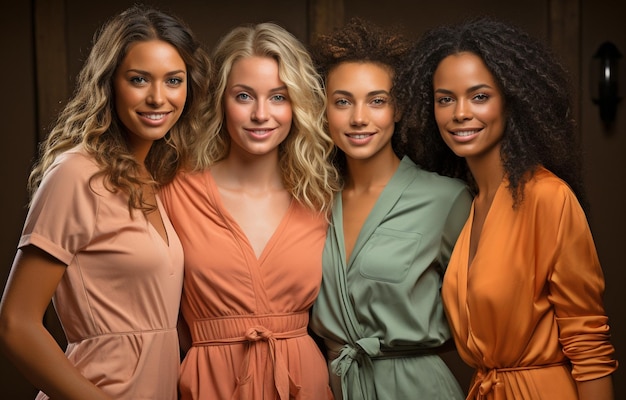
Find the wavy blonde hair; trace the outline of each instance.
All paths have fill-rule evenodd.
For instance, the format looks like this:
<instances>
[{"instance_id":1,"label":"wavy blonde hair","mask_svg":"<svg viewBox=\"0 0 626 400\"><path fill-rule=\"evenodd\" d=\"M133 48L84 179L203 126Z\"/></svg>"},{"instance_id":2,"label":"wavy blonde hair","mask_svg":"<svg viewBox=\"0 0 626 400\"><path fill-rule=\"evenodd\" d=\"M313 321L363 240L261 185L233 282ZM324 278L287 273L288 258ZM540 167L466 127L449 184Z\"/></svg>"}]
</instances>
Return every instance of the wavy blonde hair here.
<instances>
[{"instance_id":1,"label":"wavy blonde hair","mask_svg":"<svg viewBox=\"0 0 626 400\"><path fill-rule=\"evenodd\" d=\"M334 194L337 190L338 175L329 158L333 148L333 141L324 129L326 99L323 90L320 76L316 72L309 54L300 41L282 27L273 23L262 23L255 25L246 25L235 28L222 38L215 48L212 57L214 72L211 79L209 128L207 134L202 137L194 148L195 154L195 170L202 170L227 157L230 147L230 137L226 129L223 101L229 75L235 62L243 58L255 56L272 58L277 61L280 80L286 84L293 111L293 123L289 134L279 147L279 162L283 177L283 183L292 196L311 209L328 213L331 209Z\"/></svg>"},{"instance_id":2,"label":"wavy blonde hair","mask_svg":"<svg viewBox=\"0 0 626 400\"><path fill-rule=\"evenodd\" d=\"M75 92L59 115L54 127L40 146L40 157L29 177L28 187L32 197L57 156L79 145L83 146L101 168L92 178L103 175L106 188L113 192L120 190L128 195L129 212L133 208L148 211L153 208L145 203L141 189L143 185L159 186L171 181L179 168L188 162L190 149L198 132L204 131L207 105L208 79L211 70L207 53L195 39L191 31L179 19L154 9L135 5L109 20L94 36L92 49L78 76ZM154 142L145 161L145 166L152 176L152 180L142 178L140 174L141 166L132 155L127 144L125 129L115 111L113 82L114 74L133 43L151 40L164 41L176 48L187 68L187 99L180 118L165 137Z\"/></svg>"}]
</instances>

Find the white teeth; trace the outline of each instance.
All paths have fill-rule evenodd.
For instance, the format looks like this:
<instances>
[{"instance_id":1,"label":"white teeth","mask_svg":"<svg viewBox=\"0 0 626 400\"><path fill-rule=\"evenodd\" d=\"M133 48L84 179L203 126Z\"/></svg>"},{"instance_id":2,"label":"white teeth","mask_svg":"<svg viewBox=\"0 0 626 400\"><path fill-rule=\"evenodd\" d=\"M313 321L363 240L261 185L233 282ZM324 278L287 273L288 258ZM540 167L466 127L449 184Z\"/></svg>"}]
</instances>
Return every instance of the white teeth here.
<instances>
[{"instance_id":1,"label":"white teeth","mask_svg":"<svg viewBox=\"0 0 626 400\"><path fill-rule=\"evenodd\" d=\"M478 131L474 130L470 130L472 131L462 131L454 132L454 135L463 137L472 135L476 133Z\"/></svg>"},{"instance_id":2,"label":"white teeth","mask_svg":"<svg viewBox=\"0 0 626 400\"><path fill-rule=\"evenodd\" d=\"M349 135L351 138L356 139L364 139L370 136L367 134L360 134L358 135Z\"/></svg>"},{"instance_id":3,"label":"white teeth","mask_svg":"<svg viewBox=\"0 0 626 400\"><path fill-rule=\"evenodd\" d=\"M166 114L144 114L144 118L145 117L152 120L159 120L165 117Z\"/></svg>"}]
</instances>

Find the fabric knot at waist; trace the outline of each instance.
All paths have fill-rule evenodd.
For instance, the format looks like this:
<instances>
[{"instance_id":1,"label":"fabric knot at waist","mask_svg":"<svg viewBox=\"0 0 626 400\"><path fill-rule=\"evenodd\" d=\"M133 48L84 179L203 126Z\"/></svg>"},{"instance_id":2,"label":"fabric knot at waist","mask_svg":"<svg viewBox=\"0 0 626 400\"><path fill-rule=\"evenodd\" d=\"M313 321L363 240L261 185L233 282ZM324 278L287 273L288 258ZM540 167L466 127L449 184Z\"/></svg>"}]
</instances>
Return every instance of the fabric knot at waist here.
<instances>
[{"instance_id":1,"label":"fabric knot at waist","mask_svg":"<svg viewBox=\"0 0 626 400\"><path fill-rule=\"evenodd\" d=\"M208 346L225 345L241 343L245 345L245 354L237 380L237 388L232 399L249 399L251 395L247 390L251 375L250 366L251 346L266 345L273 365L274 387L280 400L288 400L290 395L295 396L299 389L290 375L280 346L276 346L276 341L281 340L306 336L309 317L308 311L298 312L299 313L259 315L247 315L196 320L192 322L190 328L193 346Z\"/></svg>"},{"instance_id":2,"label":"fabric knot at waist","mask_svg":"<svg viewBox=\"0 0 626 400\"><path fill-rule=\"evenodd\" d=\"M547 368L563 367L568 364L566 362L557 363L540 365L535 365L519 367L495 368L487 370L477 370L475 378L472 386L467 397L469 399L487 399L489 395L495 400L499 400L505 398L503 391L502 383L499 376L504 374L527 370Z\"/></svg>"},{"instance_id":3,"label":"fabric knot at waist","mask_svg":"<svg viewBox=\"0 0 626 400\"><path fill-rule=\"evenodd\" d=\"M328 349L328 356L331 361L331 372L341 378L343 398L348 400L348 392L351 399L370 399L375 391L373 384L373 360L406 357L413 357L436 354L438 349L418 347L419 346L391 348L381 348L379 339L375 337L358 339L354 344L342 344L329 341L325 342Z\"/></svg>"},{"instance_id":4,"label":"fabric knot at waist","mask_svg":"<svg viewBox=\"0 0 626 400\"><path fill-rule=\"evenodd\" d=\"M211 318L195 320L190 325L193 346L222 345L232 343L256 342L261 340L266 341L272 339L287 339L306 335L309 316L307 311L285 314L253 315L243 315L228 317Z\"/></svg>"}]
</instances>

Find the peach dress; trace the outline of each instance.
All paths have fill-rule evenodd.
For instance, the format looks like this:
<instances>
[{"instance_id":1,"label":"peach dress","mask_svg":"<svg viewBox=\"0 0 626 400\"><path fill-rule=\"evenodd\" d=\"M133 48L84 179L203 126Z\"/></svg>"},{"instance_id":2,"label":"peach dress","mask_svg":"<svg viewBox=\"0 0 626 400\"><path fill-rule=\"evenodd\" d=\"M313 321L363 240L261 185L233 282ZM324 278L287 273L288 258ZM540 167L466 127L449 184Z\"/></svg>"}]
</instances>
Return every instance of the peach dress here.
<instances>
[{"instance_id":1,"label":"peach dress","mask_svg":"<svg viewBox=\"0 0 626 400\"><path fill-rule=\"evenodd\" d=\"M470 234L473 222L471 216L459 237L446 272L442 292L445 307L459 353L464 361L477 369L467 399L563 400L578 399L575 381L593 380L611 374L617 367L602 299L604 288L603 274L585 215L572 191L564 182L544 168L540 168L526 187L523 201L518 209L512 209L512 199L505 179L498 189L484 225L473 263L468 266Z\"/></svg>"},{"instance_id":2,"label":"peach dress","mask_svg":"<svg viewBox=\"0 0 626 400\"><path fill-rule=\"evenodd\" d=\"M121 193L112 193L104 188L101 178L89 179L99 169L91 157L78 148L59 156L41 183L28 214L19 246L35 245L68 265L54 295L53 302L68 341L66 354L71 363L88 379L114 398L122 400L176 400L180 359L177 324L183 276L183 259L182 246L158 199L159 208L167 234L167 243L139 210L134 210L132 220L129 214L127 196ZM48 399L43 392L36 399Z\"/></svg>"},{"instance_id":3,"label":"peach dress","mask_svg":"<svg viewBox=\"0 0 626 400\"><path fill-rule=\"evenodd\" d=\"M325 361L316 344L307 332L309 311L319 291L322 271L321 258L327 226L325 218L294 201L258 259L244 233L222 204L217 186L210 173L180 174L173 183L163 189L162 196L185 250L185 275L181 311L190 330L193 344L182 363L180 385L181 399L242 400L266 400L281 399L318 400L331 398Z\"/></svg>"}]
</instances>

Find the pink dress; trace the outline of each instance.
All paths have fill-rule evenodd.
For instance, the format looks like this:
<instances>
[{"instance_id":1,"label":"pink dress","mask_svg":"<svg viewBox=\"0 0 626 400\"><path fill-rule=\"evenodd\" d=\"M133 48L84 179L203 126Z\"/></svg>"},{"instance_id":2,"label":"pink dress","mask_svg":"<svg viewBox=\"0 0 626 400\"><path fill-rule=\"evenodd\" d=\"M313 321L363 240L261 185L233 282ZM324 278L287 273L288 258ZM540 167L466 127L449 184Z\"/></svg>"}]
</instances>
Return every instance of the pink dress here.
<instances>
[{"instance_id":1,"label":"pink dress","mask_svg":"<svg viewBox=\"0 0 626 400\"><path fill-rule=\"evenodd\" d=\"M182 174L170 185L163 190L162 197L185 249L185 273L182 306L182 313L190 329L193 343L182 364L180 387L182 399L241 400L305 399L318 400L331 398L325 361L315 342L307 333L309 311L318 293L321 281L321 258L327 226L325 218L310 211L294 200L258 260L243 231L222 204L215 181L209 171L196 174Z\"/></svg>"},{"instance_id":2,"label":"pink dress","mask_svg":"<svg viewBox=\"0 0 626 400\"><path fill-rule=\"evenodd\" d=\"M59 156L38 190L28 214L19 246L35 245L68 265L67 269L55 292L53 302L68 341L66 352L68 358L84 376L114 398L132 400L173 400L177 398L177 383L180 361L178 337L176 328L182 283L183 267L182 247L160 203L159 207L167 232L169 245L139 211L130 219L126 196L120 193L114 194L103 188L102 179L89 180L98 167L84 151L76 149ZM46 399L47 395L40 393L37 399Z\"/></svg>"}]
</instances>

